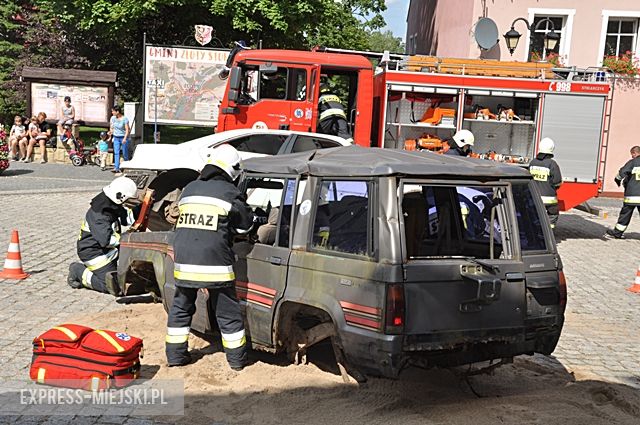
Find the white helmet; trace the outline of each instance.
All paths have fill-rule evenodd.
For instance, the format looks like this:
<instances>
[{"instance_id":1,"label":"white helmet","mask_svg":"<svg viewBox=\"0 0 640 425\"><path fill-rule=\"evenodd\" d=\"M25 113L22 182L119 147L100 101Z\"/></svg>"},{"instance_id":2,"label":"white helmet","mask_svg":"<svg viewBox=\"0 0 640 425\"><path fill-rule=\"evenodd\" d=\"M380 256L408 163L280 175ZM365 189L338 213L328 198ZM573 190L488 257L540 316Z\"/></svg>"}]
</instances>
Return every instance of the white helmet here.
<instances>
[{"instance_id":1,"label":"white helmet","mask_svg":"<svg viewBox=\"0 0 640 425\"><path fill-rule=\"evenodd\" d=\"M134 181L127 177L122 176L115 179L108 185L103 188L103 191L108 198L117 204L123 204L127 199L135 197L137 191L137 187Z\"/></svg>"},{"instance_id":2,"label":"white helmet","mask_svg":"<svg viewBox=\"0 0 640 425\"><path fill-rule=\"evenodd\" d=\"M227 144L223 144L213 148L207 149L205 153L205 162L202 166L208 165L212 165L222 170L234 181L240 174L240 163L241 159L239 153L233 146Z\"/></svg>"},{"instance_id":3,"label":"white helmet","mask_svg":"<svg viewBox=\"0 0 640 425\"><path fill-rule=\"evenodd\" d=\"M462 129L454 134L453 139L460 148L462 148L466 145L473 146L474 144L475 138L472 132L466 129Z\"/></svg>"},{"instance_id":4,"label":"white helmet","mask_svg":"<svg viewBox=\"0 0 640 425\"><path fill-rule=\"evenodd\" d=\"M540 141L539 146L538 153L551 154L553 154L555 149L555 144L553 140L551 138L545 137Z\"/></svg>"}]
</instances>

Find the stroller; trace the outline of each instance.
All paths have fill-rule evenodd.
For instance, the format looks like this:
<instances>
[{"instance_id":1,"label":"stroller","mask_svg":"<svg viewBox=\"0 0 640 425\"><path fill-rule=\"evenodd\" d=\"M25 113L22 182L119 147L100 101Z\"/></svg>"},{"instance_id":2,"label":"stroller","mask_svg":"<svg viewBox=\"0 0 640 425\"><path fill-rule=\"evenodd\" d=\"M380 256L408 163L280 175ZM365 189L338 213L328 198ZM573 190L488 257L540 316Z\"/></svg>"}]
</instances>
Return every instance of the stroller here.
<instances>
[{"instance_id":1,"label":"stroller","mask_svg":"<svg viewBox=\"0 0 640 425\"><path fill-rule=\"evenodd\" d=\"M61 137L61 142L63 143L71 161L74 166L81 166L87 163L95 164L94 158L97 153L97 148L85 148L84 144L82 140L74 137L70 125L64 125Z\"/></svg>"}]
</instances>

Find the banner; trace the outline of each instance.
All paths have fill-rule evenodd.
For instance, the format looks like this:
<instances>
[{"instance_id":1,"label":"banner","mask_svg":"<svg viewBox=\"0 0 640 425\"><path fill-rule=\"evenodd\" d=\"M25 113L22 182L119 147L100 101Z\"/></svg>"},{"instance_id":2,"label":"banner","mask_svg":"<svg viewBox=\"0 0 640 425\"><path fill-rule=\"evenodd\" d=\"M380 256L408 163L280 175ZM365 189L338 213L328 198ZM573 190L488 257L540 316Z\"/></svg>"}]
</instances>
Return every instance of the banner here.
<instances>
[{"instance_id":1,"label":"banner","mask_svg":"<svg viewBox=\"0 0 640 425\"><path fill-rule=\"evenodd\" d=\"M62 116L62 106L64 106L64 97L68 95L71 99L71 104L75 109L75 121L83 121L88 124L107 126L111 115L107 87L98 87L74 85L64 85L53 83L31 83L31 109L34 115L45 111L48 121L58 121Z\"/></svg>"},{"instance_id":2,"label":"banner","mask_svg":"<svg viewBox=\"0 0 640 425\"><path fill-rule=\"evenodd\" d=\"M145 76L144 121L148 123L155 123L157 110L157 123L202 126L216 126L218 117L218 107L224 95L226 81L218 79L218 72L225 66L229 51L212 49L156 46L146 44L145 49Z\"/></svg>"}]
</instances>

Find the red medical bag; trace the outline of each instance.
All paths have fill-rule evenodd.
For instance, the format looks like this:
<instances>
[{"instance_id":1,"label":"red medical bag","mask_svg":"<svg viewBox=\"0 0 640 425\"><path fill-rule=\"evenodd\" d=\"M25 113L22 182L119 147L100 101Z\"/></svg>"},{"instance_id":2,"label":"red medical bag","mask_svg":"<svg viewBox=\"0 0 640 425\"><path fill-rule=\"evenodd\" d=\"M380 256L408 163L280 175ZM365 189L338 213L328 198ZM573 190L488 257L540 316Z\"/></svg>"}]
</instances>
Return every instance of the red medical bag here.
<instances>
[{"instance_id":1,"label":"red medical bag","mask_svg":"<svg viewBox=\"0 0 640 425\"><path fill-rule=\"evenodd\" d=\"M125 386L137 378L140 368L139 359L143 344L142 340L124 333L105 330L97 330L76 324L64 324L50 329L33 340L33 356L30 372L30 378L40 384L94 390Z\"/></svg>"}]
</instances>

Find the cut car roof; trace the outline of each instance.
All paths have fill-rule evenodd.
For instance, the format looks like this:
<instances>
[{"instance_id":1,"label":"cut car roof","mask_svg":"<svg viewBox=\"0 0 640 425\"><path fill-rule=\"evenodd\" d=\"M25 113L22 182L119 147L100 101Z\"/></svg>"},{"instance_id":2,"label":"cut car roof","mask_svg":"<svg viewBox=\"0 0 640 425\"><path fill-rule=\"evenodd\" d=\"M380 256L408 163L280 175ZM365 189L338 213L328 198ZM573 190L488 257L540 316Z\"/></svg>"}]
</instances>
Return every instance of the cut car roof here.
<instances>
[{"instance_id":1,"label":"cut car roof","mask_svg":"<svg viewBox=\"0 0 640 425\"><path fill-rule=\"evenodd\" d=\"M349 146L268 157L249 159L243 162L243 167L247 172L295 174L321 176L362 177L399 175L429 177L441 176L454 177L482 177L497 178L508 177L531 178L528 171L518 166L478 159L442 155L429 152L411 152L400 150Z\"/></svg>"}]
</instances>

